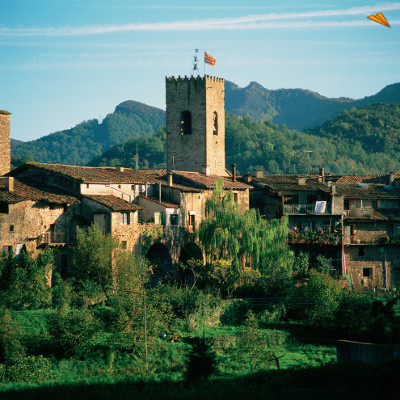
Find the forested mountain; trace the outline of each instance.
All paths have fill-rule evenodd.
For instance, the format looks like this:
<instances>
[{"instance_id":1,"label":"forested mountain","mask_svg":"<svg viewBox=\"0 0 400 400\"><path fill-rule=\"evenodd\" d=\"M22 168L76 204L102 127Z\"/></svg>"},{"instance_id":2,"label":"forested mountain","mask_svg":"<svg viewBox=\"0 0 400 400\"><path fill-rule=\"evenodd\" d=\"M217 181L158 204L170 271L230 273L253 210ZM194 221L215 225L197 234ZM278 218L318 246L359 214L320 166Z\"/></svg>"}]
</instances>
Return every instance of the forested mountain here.
<instances>
[{"instance_id":1,"label":"forested mountain","mask_svg":"<svg viewBox=\"0 0 400 400\"><path fill-rule=\"evenodd\" d=\"M262 166L271 172L305 172L305 150L311 150L310 166L324 165L333 172L347 173L367 171L371 172L398 168L396 161L399 149L395 140L398 124L398 104L371 106L356 112L356 108L376 102L400 102L400 84L389 85L375 95L359 100L343 99L329 99L310 91L298 89L284 89L271 91L254 82L242 89L227 80L226 85L226 110L244 116L237 119L232 115L227 118L227 163L236 162L241 172L257 166ZM91 164L101 165L118 163L135 166L136 143L139 151L138 168L161 166L164 162L164 157L161 153L161 135L153 136L159 127L165 127L165 111L134 101L125 101L117 106L114 112L110 114L100 123L96 120L86 121L70 129L52 134L30 142L12 143L13 167L24 161L85 165L91 160ZM323 124L302 134L286 128L298 125L299 129ZM340 114L343 109L349 110L333 120L325 122L329 116ZM315 135L324 137L326 142L320 139L316 140ZM124 147L111 148L122 143ZM309 162L307 157L307 170Z\"/></svg>"},{"instance_id":2,"label":"forested mountain","mask_svg":"<svg viewBox=\"0 0 400 400\"><path fill-rule=\"evenodd\" d=\"M88 163L89 166L108 166L123 165L127 167L140 169L153 168L165 168L165 156L166 146L165 129L160 127L153 136L130 139L123 144L114 146L100 156L95 158Z\"/></svg>"},{"instance_id":3,"label":"forested mountain","mask_svg":"<svg viewBox=\"0 0 400 400\"><path fill-rule=\"evenodd\" d=\"M344 110L354 107L358 108L379 102L400 102L400 83L393 84L386 87L377 94L360 100L356 100L345 98L334 99L325 97L315 92L301 89L289 89L269 90L255 82L250 83L246 88L240 88L232 82L226 81L225 86L226 93L225 97L226 105L226 110L231 113L243 116L248 116L254 120L268 120L278 124L285 124L292 129L303 130L308 129L323 123L327 120L335 117Z\"/></svg>"},{"instance_id":4,"label":"forested mountain","mask_svg":"<svg viewBox=\"0 0 400 400\"><path fill-rule=\"evenodd\" d=\"M130 138L152 136L158 128L165 125L165 111L134 101L125 101L117 106L113 113L107 115L101 124L97 119L84 122L70 129L48 135L33 141L21 143L16 146L12 142L12 153L14 157L42 162L83 165L95 157L99 156L114 145L123 143Z\"/></svg>"},{"instance_id":5,"label":"forested mountain","mask_svg":"<svg viewBox=\"0 0 400 400\"><path fill-rule=\"evenodd\" d=\"M241 117L230 114L226 114L226 164L228 168L233 163L237 164L239 173L251 172L256 168L263 167L267 173L297 173L318 172L320 167L324 167L326 171L341 174L383 173L400 169L400 161L398 157L400 147L400 104L377 104L358 110L344 111L338 118L327 122L321 127L305 133L289 129L285 126L274 124L268 121L254 121L248 117ZM148 138L133 139L122 145L114 147L100 157L91 161L89 165L96 166L121 164L134 168L136 164L134 157L138 148L139 167L157 168L165 167L165 132L160 130L154 137Z\"/></svg>"}]
</instances>

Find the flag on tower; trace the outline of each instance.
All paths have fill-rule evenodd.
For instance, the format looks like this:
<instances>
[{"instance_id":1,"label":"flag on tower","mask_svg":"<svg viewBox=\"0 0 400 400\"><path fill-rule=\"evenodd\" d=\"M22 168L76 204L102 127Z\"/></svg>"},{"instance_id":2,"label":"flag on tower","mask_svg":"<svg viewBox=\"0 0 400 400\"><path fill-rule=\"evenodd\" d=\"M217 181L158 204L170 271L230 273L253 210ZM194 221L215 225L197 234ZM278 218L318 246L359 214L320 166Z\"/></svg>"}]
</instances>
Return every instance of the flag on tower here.
<instances>
[{"instance_id":1,"label":"flag on tower","mask_svg":"<svg viewBox=\"0 0 400 400\"><path fill-rule=\"evenodd\" d=\"M215 66L216 60L215 58L214 58L206 52L204 50L204 61L205 63L210 65Z\"/></svg>"}]
</instances>

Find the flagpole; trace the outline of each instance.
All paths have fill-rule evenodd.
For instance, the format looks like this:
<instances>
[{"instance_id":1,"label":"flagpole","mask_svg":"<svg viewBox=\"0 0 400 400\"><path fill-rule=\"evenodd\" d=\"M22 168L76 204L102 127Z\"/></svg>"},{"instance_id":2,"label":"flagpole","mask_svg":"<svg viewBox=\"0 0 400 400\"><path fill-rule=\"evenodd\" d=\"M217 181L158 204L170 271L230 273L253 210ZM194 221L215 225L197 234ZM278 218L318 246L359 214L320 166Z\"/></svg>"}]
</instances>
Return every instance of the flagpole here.
<instances>
[{"instance_id":1,"label":"flagpole","mask_svg":"<svg viewBox=\"0 0 400 400\"><path fill-rule=\"evenodd\" d=\"M205 78L205 63L206 65L205 61L204 56L205 58L205 51L203 48L203 75Z\"/></svg>"}]
</instances>

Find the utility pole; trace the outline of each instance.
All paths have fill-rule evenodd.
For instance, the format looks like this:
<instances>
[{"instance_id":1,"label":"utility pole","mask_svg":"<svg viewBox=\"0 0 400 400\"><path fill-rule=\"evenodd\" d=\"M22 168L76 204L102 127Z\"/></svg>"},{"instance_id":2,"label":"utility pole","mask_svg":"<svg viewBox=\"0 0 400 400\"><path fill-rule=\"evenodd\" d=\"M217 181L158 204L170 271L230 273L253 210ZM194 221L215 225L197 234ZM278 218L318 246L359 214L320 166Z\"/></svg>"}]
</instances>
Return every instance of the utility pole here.
<instances>
[{"instance_id":1,"label":"utility pole","mask_svg":"<svg viewBox=\"0 0 400 400\"><path fill-rule=\"evenodd\" d=\"M143 300L144 318L144 333L145 351L145 356L146 370L148 370L148 353L147 334L147 319L146 300L145 289L143 289Z\"/></svg>"}]
</instances>

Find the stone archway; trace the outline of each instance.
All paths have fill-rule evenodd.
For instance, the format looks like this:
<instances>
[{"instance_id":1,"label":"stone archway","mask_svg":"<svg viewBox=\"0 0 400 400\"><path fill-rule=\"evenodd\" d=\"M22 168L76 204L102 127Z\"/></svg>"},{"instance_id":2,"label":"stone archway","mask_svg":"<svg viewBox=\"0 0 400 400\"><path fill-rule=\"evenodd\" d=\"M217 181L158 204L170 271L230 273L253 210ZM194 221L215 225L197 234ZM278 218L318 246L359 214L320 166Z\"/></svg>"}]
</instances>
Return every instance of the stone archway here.
<instances>
[{"instance_id":1,"label":"stone archway","mask_svg":"<svg viewBox=\"0 0 400 400\"><path fill-rule=\"evenodd\" d=\"M196 243L190 242L185 245L182 249L180 255L179 260L181 263L185 263L190 259L192 259L204 261L203 258L203 254L201 249Z\"/></svg>"},{"instance_id":2,"label":"stone archway","mask_svg":"<svg viewBox=\"0 0 400 400\"><path fill-rule=\"evenodd\" d=\"M149 259L154 278L157 280L164 280L173 274L173 265L171 255L167 247L163 244L158 242L153 244L148 250L146 256Z\"/></svg>"},{"instance_id":3,"label":"stone archway","mask_svg":"<svg viewBox=\"0 0 400 400\"><path fill-rule=\"evenodd\" d=\"M179 273L180 279L190 285L195 285L199 277L199 271L203 270L204 262L203 254L201 249L196 243L190 242L185 245L181 250L179 261L180 268L179 269Z\"/></svg>"}]
</instances>

